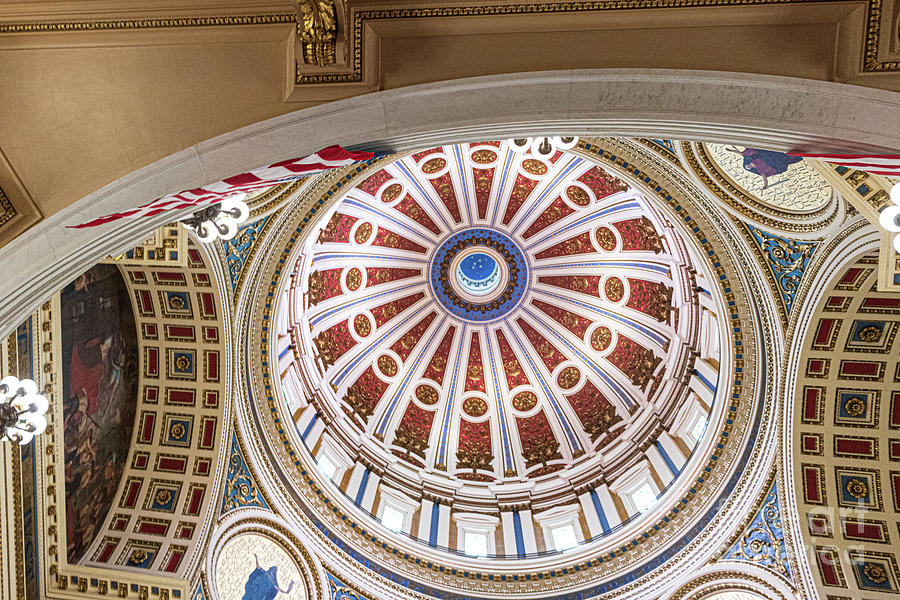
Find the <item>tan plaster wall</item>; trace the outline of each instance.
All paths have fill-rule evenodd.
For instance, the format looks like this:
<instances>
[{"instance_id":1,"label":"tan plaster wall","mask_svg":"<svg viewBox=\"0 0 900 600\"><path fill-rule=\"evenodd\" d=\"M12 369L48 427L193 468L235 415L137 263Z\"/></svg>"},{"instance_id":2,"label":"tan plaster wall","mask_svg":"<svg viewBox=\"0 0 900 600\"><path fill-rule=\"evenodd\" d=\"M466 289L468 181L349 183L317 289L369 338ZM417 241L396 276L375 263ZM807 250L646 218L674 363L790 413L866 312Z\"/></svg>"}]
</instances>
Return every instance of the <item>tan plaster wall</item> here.
<instances>
[{"instance_id":1,"label":"tan plaster wall","mask_svg":"<svg viewBox=\"0 0 900 600\"><path fill-rule=\"evenodd\" d=\"M0 80L16 83L0 87L0 145L46 216L115 179L171 153L230 130L308 105L303 103L284 103L284 41L287 25L263 28L253 38L242 31L243 40L222 40L228 33L209 30L154 31L40 35L44 40L25 40L50 47L0 51ZM77 43L78 47L59 47L58 38Z\"/></svg>"},{"instance_id":2,"label":"tan plaster wall","mask_svg":"<svg viewBox=\"0 0 900 600\"><path fill-rule=\"evenodd\" d=\"M21 217L0 229L0 244L4 244L35 223L114 180L180 150L237 128L305 107L374 90L481 75L563 69L600 68L681 68L783 75L818 80L841 80L870 86L900 89L900 73L861 74L866 3L855 0L813 3L805 2L751 6L716 6L560 13L540 7L541 13L458 17L370 18L363 20L364 82L353 84L294 86L295 41L292 23L103 31L0 34L0 151L8 161L0 160L0 184ZM236 2L212 3L202 0L170 0L147 7L131 0L20 2L0 1L0 28L11 23L236 14L241 8ZM403 1L348 0L346 12L437 6ZM242 14L292 14L293 3L249 0ZM338 134L322 130L319 145L333 144Z\"/></svg>"}]
</instances>

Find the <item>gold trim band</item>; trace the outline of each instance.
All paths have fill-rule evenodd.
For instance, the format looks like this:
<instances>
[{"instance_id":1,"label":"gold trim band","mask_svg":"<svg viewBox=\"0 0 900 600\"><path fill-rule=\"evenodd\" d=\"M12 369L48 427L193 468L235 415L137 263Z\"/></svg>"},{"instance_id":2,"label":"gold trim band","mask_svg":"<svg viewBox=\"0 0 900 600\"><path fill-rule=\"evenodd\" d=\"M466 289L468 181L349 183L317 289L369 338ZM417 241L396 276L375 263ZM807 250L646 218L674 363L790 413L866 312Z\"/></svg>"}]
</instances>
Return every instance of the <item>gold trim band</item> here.
<instances>
[{"instance_id":1,"label":"gold trim band","mask_svg":"<svg viewBox=\"0 0 900 600\"><path fill-rule=\"evenodd\" d=\"M135 30L150 29L253 25L262 25L288 23L295 22L295 14L269 14L265 15L223 16L176 18L142 19L103 21L96 21L29 23L0 24L0 34L13 33L33 33L87 31Z\"/></svg>"}]
</instances>

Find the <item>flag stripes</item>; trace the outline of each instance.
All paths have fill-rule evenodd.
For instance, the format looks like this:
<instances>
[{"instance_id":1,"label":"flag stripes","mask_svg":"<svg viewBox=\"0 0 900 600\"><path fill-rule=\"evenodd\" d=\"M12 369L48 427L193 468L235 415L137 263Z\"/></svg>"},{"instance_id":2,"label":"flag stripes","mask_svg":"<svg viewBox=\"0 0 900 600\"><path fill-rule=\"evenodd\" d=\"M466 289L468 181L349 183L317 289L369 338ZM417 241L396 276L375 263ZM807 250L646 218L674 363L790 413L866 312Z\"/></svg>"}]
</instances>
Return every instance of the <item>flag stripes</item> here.
<instances>
[{"instance_id":1,"label":"flag stripes","mask_svg":"<svg viewBox=\"0 0 900 600\"><path fill-rule=\"evenodd\" d=\"M132 209L99 217L90 221L69 227L74 228L86 228L98 226L128 217L150 217L164 212L192 208L200 208L220 202L227 197L239 194L245 194L320 173L331 169L350 165L359 162L373 159L377 156L372 152L350 151L336 145L323 149L309 156L283 161L236 175L206 186L168 195Z\"/></svg>"}]
</instances>

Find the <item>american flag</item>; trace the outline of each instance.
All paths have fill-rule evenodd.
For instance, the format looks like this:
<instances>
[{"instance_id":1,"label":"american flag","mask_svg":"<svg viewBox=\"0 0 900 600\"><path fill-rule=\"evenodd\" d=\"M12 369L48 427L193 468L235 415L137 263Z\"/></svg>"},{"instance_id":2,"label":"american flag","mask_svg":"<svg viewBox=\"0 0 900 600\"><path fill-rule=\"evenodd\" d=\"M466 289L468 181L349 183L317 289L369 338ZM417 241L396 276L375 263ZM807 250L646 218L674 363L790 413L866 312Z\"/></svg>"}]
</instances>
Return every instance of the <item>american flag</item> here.
<instances>
[{"instance_id":1,"label":"american flag","mask_svg":"<svg viewBox=\"0 0 900 600\"><path fill-rule=\"evenodd\" d=\"M869 173L893 177L900 177L900 155L870 155L848 154L821 154L787 153L794 156L821 160L835 164L852 168Z\"/></svg>"},{"instance_id":2,"label":"american flag","mask_svg":"<svg viewBox=\"0 0 900 600\"><path fill-rule=\"evenodd\" d=\"M131 210L102 216L88 222L68 227L75 228L83 228L94 227L126 217L148 217L164 212L194 207L199 208L218 203L228 197L263 189L279 184L293 181L331 169L373 159L377 155L371 152L349 151L335 144L308 156L280 162L245 173L233 176L209 185L165 196Z\"/></svg>"}]
</instances>

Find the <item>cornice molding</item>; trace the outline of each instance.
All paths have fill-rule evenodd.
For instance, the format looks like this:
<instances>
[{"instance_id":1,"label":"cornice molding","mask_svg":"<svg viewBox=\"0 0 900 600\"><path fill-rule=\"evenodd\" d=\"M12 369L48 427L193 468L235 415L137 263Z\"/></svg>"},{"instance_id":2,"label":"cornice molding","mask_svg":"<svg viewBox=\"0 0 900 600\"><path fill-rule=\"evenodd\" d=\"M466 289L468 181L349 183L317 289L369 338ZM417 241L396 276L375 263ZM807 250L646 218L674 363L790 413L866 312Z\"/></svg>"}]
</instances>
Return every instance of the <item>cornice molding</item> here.
<instances>
[{"instance_id":1,"label":"cornice molding","mask_svg":"<svg viewBox=\"0 0 900 600\"><path fill-rule=\"evenodd\" d=\"M265 14L261 15L246 15L224 16L129 19L112 20L16 23L0 24L0 34L64 32L79 31L107 31L199 27L284 24L294 22L295 16L291 14Z\"/></svg>"}]
</instances>

